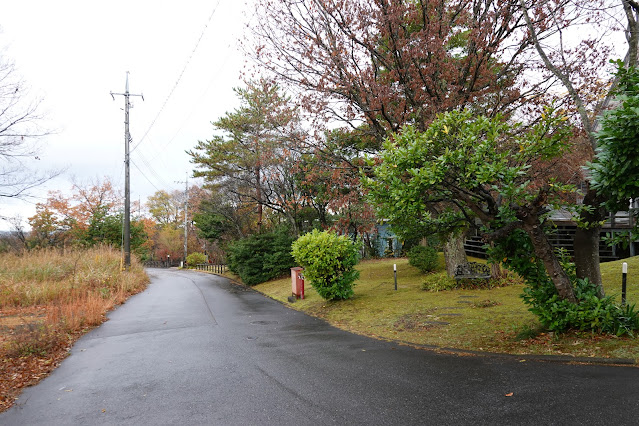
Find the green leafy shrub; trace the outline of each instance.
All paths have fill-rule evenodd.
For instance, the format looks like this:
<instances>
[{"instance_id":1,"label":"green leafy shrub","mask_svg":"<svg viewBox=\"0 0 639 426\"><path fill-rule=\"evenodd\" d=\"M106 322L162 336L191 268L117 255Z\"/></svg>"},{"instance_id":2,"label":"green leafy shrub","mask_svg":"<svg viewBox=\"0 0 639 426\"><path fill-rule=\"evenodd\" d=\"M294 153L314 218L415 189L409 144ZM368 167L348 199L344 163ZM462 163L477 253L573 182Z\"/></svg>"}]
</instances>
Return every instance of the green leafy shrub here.
<instances>
[{"instance_id":1,"label":"green leafy shrub","mask_svg":"<svg viewBox=\"0 0 639 426\"><path fill-rule=\"evenodd\" d=\"M576 304L560 299L552 282L548 279L535 286L529 286L524 289L523 301L530 306L529 310L537 316L541 324L547 329L560 332L572 329L615 334L619 336L626 334L632 335L635 330L639 329L639 316L634 305L620 306L615 303L610 296L601 298L597 296L597 287L586 279L577 279L575 285Z\"/></svg>"},{"instance_id":2,"label":"green leafy shrub","mask_svg":"<svg viewBox=\"0 0 639 426\"><path fill-rule=\"evenodd\" d=\"M434 292L458 289L489 289L508 286L521 283L521 279L517 276L513 276L513 273L507 274L503 277L495 279L455 279L447 276L445 272L433 273L427 275L422 282L421 287L422 290Z\"/></svg>"},{"instance_id":3,"label":"green leafy shrub","mask_svg":"<svg viewBox=\"0 0 639 426\"><path fill-rule=\"evenodd\" d=\"M436 249L429 246L413 246L408 252L409 264L419 269L423 273L432 272L438 267L438 258Z\"/></svg>"},{"instance_id":4,"label":"green leafy shrub","mask_svg":"<svg viewBox=\"0 0 639 426\"><path fill-rule=\"evenodd\" d=\"M434 292L450 290L457 288L457 283L455 279L448 277L446 273L437 273L428 275L423 281L421 285L422 290Z\"/></svg>"},{"instance_id":5,"label":"green leafy shrub","mask_svg":"<svg viewBox=\"0 0 639 426\"><path fill-rule=\"evenodd\" d=\"M596 157L593 162L586 165L590 169L591 183L592 187L607 200L606 207L612 211L627 209L628 199L635 197L639 188L639 159L637 155L636 142L639 137L639 127L637 123L639 116L639 69L635 67L625 67L623 61L616 60L618 85L614 92L618 104L616 108L605 113L601 121L601 127L596 136L598 147Z\"/></svg>"},{"instance_id":6,"label":"green leafy shrub","mask_svg":"<svg viewBox=\"0 0 639 426\"><path fill-rule=\"evenodd\" d=\"M205 263L208 261L208 257L205 254L197 252L196 253L192 253L188 255L186 259L187 261L187 265L192 266Z\"/></svg>"},{"instance_id":7,"label":"green leafy shrub","mask_svg":"<svg viewBox=\"0 0 639 426\"><path fill-rule=\"evenodd\" d=\"M359 247L346 236L339 236L333 232L313 230L297 239L292 246L292 254L295 259L304 269L304 274L321 297L327 300L338 300L347 299L353 295L353 284L359 277L359 272L353 268L359 261Z\"/></svg>"},{"instance_id":8,"label":"green leafy shrub","mask_svg":"<svg viewBox=\"0 0 639 426\"><path fill-rule=\"evenodd\" d=\"M296 266L290 252L293 240L286 229L280 229L275 231L251 236L237 241L228 246L227 259L229 269L240 277L246 285L255 285L283 275L290 272L290 268Z\"/></svg>"},{"instance_id":9,"label":"green leafy shrub","mask_svg":"<svg viewBox=\"0 0 639 426\"><path fill-rule=\"evenodd\" d=\"M634 306L618 306L611 297L597 297L597 287L587 280L577 279L574 265L570 262L566 251L559 250L557 254L560 262L573 284L577 300L576 304L560 298L554 285L546 273L540 260L530 256L532 246L528 236L520 230L516 230L507 237L499 241L490 252L491 257L501 259L506 267L524 277L526 284L522 298L529 307L529 311L536 315L542 326L551 331L561 332L573 329L578 330L621 335L627 334L632 335L634 331L639 329L639 315Z\"/></svg>"},{"instance_id":10,"label":"green leafy shrub","mask_svg":"<svg viewBox=\"0 0 639 426\"><path fill-rule=\"evenodd\" d=\"M532 255L534 249L528 235L522 229L515 229L506 236L495 242L493 246L486 246L488 255L492 262L497 263L501 263L509 270L516 273L527 282L532 283L540 282L548 278L547 277L543 263Z\"/></svg>"}]
</instances>

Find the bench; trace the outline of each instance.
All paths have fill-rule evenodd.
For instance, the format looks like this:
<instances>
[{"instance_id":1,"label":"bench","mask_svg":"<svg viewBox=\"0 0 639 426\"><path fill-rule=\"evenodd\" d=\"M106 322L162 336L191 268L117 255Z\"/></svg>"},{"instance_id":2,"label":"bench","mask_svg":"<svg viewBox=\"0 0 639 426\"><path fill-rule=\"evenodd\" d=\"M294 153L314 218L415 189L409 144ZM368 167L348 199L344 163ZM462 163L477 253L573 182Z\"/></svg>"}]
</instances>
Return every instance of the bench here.
<instances>
[{"instance_id":1,"label":"bench","mask_svg":"<svg viewBox=\"0 0 639 426\"><path fill-rule=\"evenodd\" d=\"M456 280L471 279L491 279L491 271L489 265L475 262L468 262L461 264L457 265L454 272L454 277Z\"/></svg>"}]
</instances>

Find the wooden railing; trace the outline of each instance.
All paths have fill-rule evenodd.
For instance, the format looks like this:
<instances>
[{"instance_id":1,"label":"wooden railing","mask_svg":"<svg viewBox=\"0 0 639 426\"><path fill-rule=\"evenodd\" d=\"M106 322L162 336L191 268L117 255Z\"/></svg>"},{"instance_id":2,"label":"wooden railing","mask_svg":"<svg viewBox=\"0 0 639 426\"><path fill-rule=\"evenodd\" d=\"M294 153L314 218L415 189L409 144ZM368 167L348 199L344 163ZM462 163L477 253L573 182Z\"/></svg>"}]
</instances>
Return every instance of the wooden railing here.
<instances>
[{"instance_id":1,"label":"wooden railing","mask_svg":"<svg viewBox=\"0 0 639 426\"><path fill-rule=\"evenodd\" d=\"M201 270L218 274L222 274L229 270L228 269L227 265L223 264L210 264L207 263L203 264L199 264L195 265L196 270Z\"/></svg>"},{"instance_id":2,"label":"wooden railing","mask_svg":"<svg viewBox=\"0 0 639 426\"><path fill-rule=\"evenodd\" d=\"M627 229L632 228L635 226L637 218L638 210L633 208L628 211L619 211L615 213L608 213L607 218L602 227L606 229ZM569 223L573 225L576 223L572 213L563 209L561 210L553 211L550 216L550 220L559 225L563 223Z\"/></svg>"},{"instance_id":3,"label":"wooden railing","mask_svg":"<svg viewBox=\"0 0 639 426\"><path fill-rule=\"evenodd\" d=\"M143 264L144 267L153 268L167 268L172 267L179 266L179 262L171 261L163 261L155 260L153 261L145 261Z\"/></svg>"},{"instance_id":4,"label":"wooden railing","mask_svg":"<svg viewBox=\"0 0 639 426\"><path fill-rule=\"evenodd\" d=\"M632 209L629 211L621 211L614 214L610 213L608 219L604 225L604 228L632 228L635 226L636 222L637 209Z\"/></svg>"}]
</instances>

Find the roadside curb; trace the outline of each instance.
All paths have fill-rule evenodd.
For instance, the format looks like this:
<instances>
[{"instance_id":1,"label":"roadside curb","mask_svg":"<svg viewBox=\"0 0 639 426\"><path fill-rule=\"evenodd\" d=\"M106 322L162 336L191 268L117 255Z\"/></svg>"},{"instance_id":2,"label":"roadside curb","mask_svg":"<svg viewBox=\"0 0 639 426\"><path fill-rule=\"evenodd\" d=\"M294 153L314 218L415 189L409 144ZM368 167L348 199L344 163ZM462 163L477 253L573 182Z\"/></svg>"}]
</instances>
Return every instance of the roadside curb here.
<instances>
[{"instance_id":1,"label":"roadside curb","mask_svg":"<svg viewBox=\"0 0 639 426\"><path fill-rule=\"evenodd\" d=\"M412 347L418 349L432 351L438 353L459 356L471 356L506 360L524 362L530 361L563 364L586 365L601 365L625 367L633 367L639 365L634 359L626 358L577 357L568 355L517 354L470 350L464 349L414 343L400 340L377 337L362 333L357 333L353 331L338 327L325 319L301 310L294 309L291 303L287 303L274 298L251 287L222 275L211 273L204 271L196 271L218 276L227 280L234 285L242 287L260 294L285 306L290 309L300 312L324 322L333 327L357 335L367 337L374 340L392 343L399 345Z\"/></svg>"},{"instance_id":2,"label":"roadside curb","mask_svg":"<svg viewBox=\"0 0 639 426\"><path fill-rule=\"evenodd\" d=\"M404 341L394 340L388 340L391 342L406 346L410 346L419 349L434 351L440 353L446 353L459 356L471 356L495 358L500 358L522 362L530 361L567 364L587 364L598 365L621 366L634 366L638 365L634 359L626 358L577 357L568 355L519 354L514 354L494 352L468 350L464 349L445 347L441 347L434 345L422 345Z\"/></svg>"},{"instance_id":3,"label":"roadside curb","mask_svg":"<svg viewBox=\"0 0 639 426\"><path fill-rule=\"evenodd\" d=\"M255 291L255 290L245 284L241 282L220 274L213 272L206 271L202 270L188 269L183 269L186 271L190 271L207 274L208 275L213 275L227 280L234 285L244 287L245 289ZM259 293L262 294L264 293Z\"/></svg>"}]
</instances>

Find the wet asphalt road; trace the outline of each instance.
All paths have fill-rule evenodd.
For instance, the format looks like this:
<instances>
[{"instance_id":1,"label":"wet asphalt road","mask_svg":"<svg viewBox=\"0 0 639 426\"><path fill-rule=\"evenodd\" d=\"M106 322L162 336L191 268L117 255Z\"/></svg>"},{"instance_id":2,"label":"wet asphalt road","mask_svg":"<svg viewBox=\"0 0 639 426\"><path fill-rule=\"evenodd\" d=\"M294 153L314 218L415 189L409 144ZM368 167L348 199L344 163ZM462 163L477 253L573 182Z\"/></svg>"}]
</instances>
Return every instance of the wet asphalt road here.
<instances>
[{"instance_id":1,"label":"wet asphalt road","mask_svg":"<svg viewBox=\"0 0 639 426\"><path fill-rule=\"evenodd\" d=\"M145 292L134 297L110 315L110 320L78 341L69 356L52 375L33 388L27 388L14 407L0 416L0 425L312 425L386 424L390 425L531 424L639 425L639 369L633 367L581 366L503 358L444 355L349 334L286 307L255 292L238 287L221 278L200 273L171 270L149 270L153 282Z\"/></svg>"}]
</instances>

